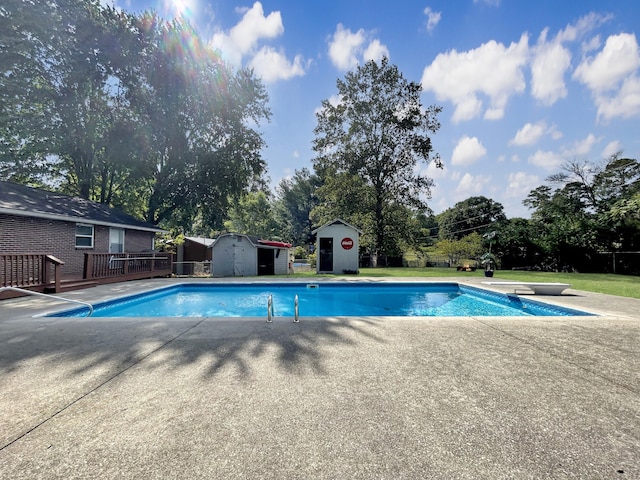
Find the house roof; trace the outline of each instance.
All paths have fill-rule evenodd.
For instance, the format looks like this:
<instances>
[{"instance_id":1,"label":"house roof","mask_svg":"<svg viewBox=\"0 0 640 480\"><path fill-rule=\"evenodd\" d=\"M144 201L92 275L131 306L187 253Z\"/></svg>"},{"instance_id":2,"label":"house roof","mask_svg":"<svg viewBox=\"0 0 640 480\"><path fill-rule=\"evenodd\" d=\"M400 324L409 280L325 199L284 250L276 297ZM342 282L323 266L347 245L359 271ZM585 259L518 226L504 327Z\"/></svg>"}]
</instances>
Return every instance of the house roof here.
<instances>
[{"instance_id":1,"label":"house roof","mask_svg":"<svg viewBox=\"0 0 640 480\"><path fill-rule=\"evenodd\" d=\"M328 222L312 231L313 232L310 233L315 234L321 230L335 224L341 224L353 229L359 233L357 234L362 234L363 232L359 229L351 225L343 220L339 218L337 218L333 220L329 222Z\"/></svg>"},{"instance_id":2,"label":"house roof","mask_svg":"<svg viewBox=\"0 0 640 480\"><path fill-rule=\"evenodd\" d=\"M119 210L102 204L77 197L73 197L57 193L4 181L0 181L0 213L21 216L42 218L47 219L116 227L155 232L165 232L151 223L141 221Z\"/></svg>"}]
</instances>

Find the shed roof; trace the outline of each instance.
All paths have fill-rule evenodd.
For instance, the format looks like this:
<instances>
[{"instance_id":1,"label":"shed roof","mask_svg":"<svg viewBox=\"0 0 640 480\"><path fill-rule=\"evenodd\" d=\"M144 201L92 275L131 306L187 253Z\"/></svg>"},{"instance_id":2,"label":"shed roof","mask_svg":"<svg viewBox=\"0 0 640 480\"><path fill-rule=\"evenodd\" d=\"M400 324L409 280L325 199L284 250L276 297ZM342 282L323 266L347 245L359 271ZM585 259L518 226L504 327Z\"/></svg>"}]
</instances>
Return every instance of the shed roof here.
<instances>
[{"instance_id":1,"label":"shed roof","mask_svg":"<svg viewBox=\"0 0 640 480\"><path fill-rule=\"evenodd\" d=\"M58 193L17 184L10 182L0 181L0 213L19 216L33 217L63 221L76 222L154 232L166 232L152 224L137 219L119 210L102 204L77 197L68 196Z\"/></svg>"},{"instance_id":2,"label":"shed roof","mask_svg":"<svg viewBox=\"0 0 640 480\"><path fill-rule=\"evenodd\" d=\"M359 233L360 234L364 233L359 229L351 225L345 221L339 218L337 218L333 220L329 222L328 222L312 231L313 232L310 233L315 234L321 230L335 224L341 224L353 229Z\"/></svg>"},{"instance_id":3,"label":"shed roof","mask_svg":"<svg viewBox=\"0 0 640 480\"><path fill-rule=\"evenodd\" d=\"M194 243L196 243L202 245L206 247L210 247L215 241L215 239L204 237L197 237L185 236L184 238Z\"/></svg>"},{"instance_id":4,"label":"shed roof","mask_svg":"<svg viewBox=\"0 0 640 480\"><path fill-rule=\"evenodd\" d=\"M215 244L220 238L230 236L242 237L247 238L252 245L256 247L281 248L291 248L292 245L289 243L279 241L269 240L260 239L259 237L246 234L243 234L230 232L228 233L224 233L218 236L214 241L211 246L214 246Z\"/></svg>"}]
</instances>

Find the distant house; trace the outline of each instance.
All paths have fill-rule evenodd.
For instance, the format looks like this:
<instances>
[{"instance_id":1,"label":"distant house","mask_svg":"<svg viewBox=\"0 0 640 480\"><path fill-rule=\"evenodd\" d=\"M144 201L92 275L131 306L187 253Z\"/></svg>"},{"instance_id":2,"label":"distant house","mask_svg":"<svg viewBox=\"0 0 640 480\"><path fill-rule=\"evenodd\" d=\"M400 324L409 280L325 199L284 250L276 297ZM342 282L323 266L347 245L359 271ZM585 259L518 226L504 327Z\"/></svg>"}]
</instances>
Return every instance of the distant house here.
<instances>
[{"instance_id":1,"label":"distant house","mask_svg":"<svg viewBox=\"0 0 640 480\"><path fill-rule=\"evenodd\" d=\"M337 218L312 231L312 234L316 235L316 248L317 254L316 273L357 273L359 269L359 236L363 233L359 229L349 224L341 219Z\"/></svg>"},{"instance_id":2,"label":"distant house","mask_svg":"<svg viewBox=\"0 0 640 480\"><path fill-rule=\"evenodd\" d=\"M165 231L155 226L139 220L119 210L80 198L29 187L9 182L0 181L0 255L18 255L30 253L51 254L64 262L62 269L64 278L82 278L86 253L133 253L154 251L154 234Z\"/></svg>"},{"instance_id":3,"label":"distant house","mask_svg":"<svg viewBox=\"0 0 640 480\"><path fill-rule=\"evenodd\" d=\"M277 241L263 240L258 237L234 233L225 233L216 238L211 247L212 251L212 275L216 277L288 274L292 267L290 257L291 244Z\"/></svg>"}]
</instances>

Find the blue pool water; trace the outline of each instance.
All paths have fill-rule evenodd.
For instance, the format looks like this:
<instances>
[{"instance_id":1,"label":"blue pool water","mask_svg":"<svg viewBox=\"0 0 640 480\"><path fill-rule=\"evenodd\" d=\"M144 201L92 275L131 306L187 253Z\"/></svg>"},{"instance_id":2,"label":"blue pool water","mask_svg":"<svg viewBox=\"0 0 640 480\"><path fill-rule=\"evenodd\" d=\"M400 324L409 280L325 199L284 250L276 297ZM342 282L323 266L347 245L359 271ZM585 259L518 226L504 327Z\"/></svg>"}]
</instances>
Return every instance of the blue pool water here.
<instances>
[{"instance_id":1,"label":"blue pool water","mask_svg":"<svg viewBox=\"0 0 640 480\"><path fill-rule=\"evenodd\" d=\"M451 283L337 283L303 284L296 283L246 284L181 284L94 305L93 317L249 317L267 316L268 297L272 294L274 317L294 317L294 296L299 295L299 316L540 316L591 315L587 313L517 297ZM54 316L86 316L88 311L85 307L49 315Z\"/></svg>"}]
</instances>

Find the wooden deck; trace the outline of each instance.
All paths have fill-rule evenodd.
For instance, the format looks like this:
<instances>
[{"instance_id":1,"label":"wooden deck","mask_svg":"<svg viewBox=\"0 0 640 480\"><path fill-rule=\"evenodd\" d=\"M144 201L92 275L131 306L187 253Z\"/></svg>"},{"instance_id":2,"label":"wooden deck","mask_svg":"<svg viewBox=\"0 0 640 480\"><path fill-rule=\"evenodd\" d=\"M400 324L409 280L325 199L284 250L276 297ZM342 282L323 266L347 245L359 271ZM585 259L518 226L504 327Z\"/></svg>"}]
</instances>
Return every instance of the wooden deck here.
<instances>
[{"instance_id":1,"label":"wooden deck","mask_svg":"<svg viewBox=\"0 0 640 480\"><path fill-rule=\"evenodd\" d=\"M64 263L52 255L44 254L32 254L0 255L0 287L15 287L43 293L55 293L91 287L101 284L121 282L132 280L170 276L172 272L172 255L168 253L120 253L116 254L92 253L85 253L84 271L81 278L64 276ZM0 294L0 299L20 296L16 291L5 291Z\"/></svg>"}]
</instances>

